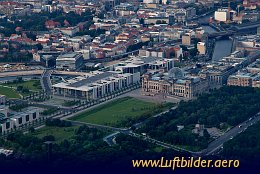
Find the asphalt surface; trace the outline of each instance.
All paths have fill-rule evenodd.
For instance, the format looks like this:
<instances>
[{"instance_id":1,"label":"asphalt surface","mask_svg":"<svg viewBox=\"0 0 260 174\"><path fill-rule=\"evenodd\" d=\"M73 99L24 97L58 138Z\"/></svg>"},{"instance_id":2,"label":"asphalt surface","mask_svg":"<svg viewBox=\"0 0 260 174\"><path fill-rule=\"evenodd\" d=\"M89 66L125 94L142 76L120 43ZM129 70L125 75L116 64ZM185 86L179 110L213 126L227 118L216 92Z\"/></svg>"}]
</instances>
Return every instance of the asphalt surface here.
<instances>
[{"instance_id":1,"label":"asphalt surface","mask_svg":"<svg viewBox=\"0 0 260 174\"><path fill-rule=\"evenodd\" d=\"M44 71L41 77L41 84L43 88L46 93L51 94L51 82L50 78L51 74L51 70L47 70L48 69L44 70Z\"/></svg>"},{"instance_id":2,"label":"asphalt surface","mask_svg":"<svg viewBox=\"0 0 260 174\"><path fill-rule=\"evenodd\" d=\"M110 145L116 144L115 143L115 137L120 133L121 133L138 138L139 138L145 141L156 144L162 147L167 148L173 149L177 151L189 152L193 156L204 156L213 155L218 152L222 150L223 146L224 143L232 139L239 134L243 132L250 126L251 126L256 123L260 120L260 111L259 113L249 119L238 125L234 127L224 134L209 144L207 148L201 151L197 152L190 151L180 147L163 142L149 137L145 135L141 135L136 133L133 133L130 128L126 129L115 128L111 129L111 126L110 129L111 130L115 129L117 132L107 136L103 139ZM141 126L147 122L147 120L133 125L137 128L141 127ZM164 112L156 115L150 118L162 116L163 114L167 112L167 111ZM93 125L94 127L99 126L96 128L100 128L100 125ZM175 109L177 107L175 107L171 109Z\"/></svg>"},{"instance_id":3,"label":"asphalt surface","mask_svg":"<svg viewBox=\"0 0 260 174\"><path fill-rule=\"evenodd\" d=\"M121 132L116 132L114 133L109 135L103 138L104 141L110 146L114 145L115 143L116 145L115 137L116 139L116 135L117 135Z\"/></svg>"},{"instance_id":4,"label":"asphalt surface","mask_svg":"<svg viewBox=\"0 0 260 174\"><path fill-rule=\"evenodd\" d=\"M207 149L203 151L202 150L202 154L209 155L214 155L215 152L222 148L223 148L223 144L244 131L250 126L256 123L260 120L260 111L258 114L250 118L250 120L247 120L240 124L234 127L227 132L223 135L219 137L219 138L210 143Z\"/></svg>"}]
</instances>

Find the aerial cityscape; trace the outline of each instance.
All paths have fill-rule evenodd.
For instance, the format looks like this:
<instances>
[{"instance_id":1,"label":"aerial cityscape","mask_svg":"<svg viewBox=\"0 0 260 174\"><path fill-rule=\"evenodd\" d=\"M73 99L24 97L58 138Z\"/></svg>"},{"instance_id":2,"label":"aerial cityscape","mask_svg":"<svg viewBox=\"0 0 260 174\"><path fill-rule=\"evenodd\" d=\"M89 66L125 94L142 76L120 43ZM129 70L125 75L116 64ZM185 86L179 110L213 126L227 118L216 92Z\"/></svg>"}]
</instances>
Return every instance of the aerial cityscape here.
<instances>
[{"instance_id":1,"label":"aerial cityscape","mask_svg":"<svg viewBox=\"0 0 260 174\"><path fill-rule=\"evenodd\" d=\"M0 0L0 170L6 173L10 171L40 173L69 173L78 171L89 173L226 173L252 173L258 167L260 159L260 97L260 0Z\"/></svg>"}]
</instances>

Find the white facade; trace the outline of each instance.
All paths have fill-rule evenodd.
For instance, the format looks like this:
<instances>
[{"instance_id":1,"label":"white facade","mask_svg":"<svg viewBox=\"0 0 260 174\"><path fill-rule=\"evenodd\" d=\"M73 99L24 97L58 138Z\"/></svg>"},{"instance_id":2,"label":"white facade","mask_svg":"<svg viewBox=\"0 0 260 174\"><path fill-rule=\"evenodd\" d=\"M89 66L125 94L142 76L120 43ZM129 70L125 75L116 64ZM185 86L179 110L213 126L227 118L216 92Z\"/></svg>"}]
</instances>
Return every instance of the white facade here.
<instances>
[{"instance_id":1,"label":"white facade","mask_svg":"<svg viewBox=\"0 0 260 174\"><path fill-rule=\"evenodd\" d=\"M227 22L225 21L229 20L229 12L226 10L218 10L220 11L215 11L215 15L214 16L215 20L222 22Z\"/></svg>"},{"instance_id":2,"label":"white facade","mask_svg":"<svg viewBox=\"0 0 260 174\"><path fill-rule=\"evenodd\" d=\"M4 95L0 95L0 105L5 105L6 101L6 96Z\"/></svg>"},{"instance_id":3,"label":"white facade","mask_svg":"<svg viewBox=\"0 0 260 174\"><path fill-rule=\"evenodd\" d=\"M203 42L198 42L197 44L197 48L200 55L205 55L206 53L206 44Z\"/></svg>"},{"instance_id":4,"label":"white facade","mask_svg":"<svg viewBox=\"0 0 260 174\"><path fill-rule=\"evenodd\" d=\"M159 0L143 0L143 3L155 3L157 4L161 1Z\"/></svg>"},{"instance_id":5,"label":"white facade","mask_svg":"<svg viewBox=\"0 0 260 174\"><path fill-rule=\"evenodd\" d=\"M132 73L122 73L113 71L103 72L99 71L95 71L90 73L85 77L77 77L73 79L71 79L66 82L64 82L53 85L54 91L54 95L61 95L65 97L69 97L82 98L89 100L94 100L100 98L127 87L140 82L140 74L139 72L131 74Z\"/></svg>"},{"instance_id":6,"label":"white facade","mask_svg":"<svg viewBox=\"0 0 260 174\"><path fill-rule=\"evenodd\" d=\"M39 109L35 108L29 108L28 110L18 114L11 117L2 118L0 125L0 133L6 133L10 131L20 127L28 123L30 123L38 119L39 119Z\"/></svg>"}]
</instances>

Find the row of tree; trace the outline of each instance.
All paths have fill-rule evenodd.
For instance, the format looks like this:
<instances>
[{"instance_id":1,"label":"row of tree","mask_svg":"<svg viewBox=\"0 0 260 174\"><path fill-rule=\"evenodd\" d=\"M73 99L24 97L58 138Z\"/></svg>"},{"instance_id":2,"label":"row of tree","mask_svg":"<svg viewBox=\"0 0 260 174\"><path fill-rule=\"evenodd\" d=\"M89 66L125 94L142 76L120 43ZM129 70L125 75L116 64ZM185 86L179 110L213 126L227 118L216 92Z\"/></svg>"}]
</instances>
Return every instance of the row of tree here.
<instances>
[{"instance_id":1,"label":"row of tree","mask_svg":"<svg viewBox=\"0 0 260 174\"><path fill-rule=\"evenodd\" d=\"M132 169L132 159L149 159L160 158L163 156L171 159L173 155L180 155L179 151L175 153L170 150L164 150L160 153L154 151L155 145L146 142L139 139L124 135L118 136L116 140L117 144L114 146L109 146L101 139L108 133L94 128L90 128L86 126L80 126L75 132L73 137L65 139L60 142L53 142L51 155L46 155L47 149L43 142L51 140L56 141L52 134L41 138L36 137L37 134L23 134L18 132L8 135L7 140L0 139L1 146L7 148L11 148L15 150L15 158L10 159L1 159L0 166L10 166L14 165L19 166L26 166L31 168L39 165L42 169L46 169L48 157L49 157L49 165L53 167L58 167L61 169L72 167L75 169L78 168L88 168L96 171L100 170L100 166L102 166L101 170L106 169L109 167L118 169L122 167L123 170Z\"/></svg>"},{"instance_id":2,"label":"row of tree","mask_svg":"<svg viewBox=\"0 0 260 174\"><path fill-rule=\"evenodd\" d=\"M186 102L180 102L178 108L169 112L165 114L161 117L157 117L151 120L142 128L137 131L141 132L145 132L149 135L155 138L172 143L176 144L197 146L204 147L207 145L207 141L198 137L198 136L192 134L191 131L197 123L206 125L204 127L216 127L221 129L221 124L222 126L224 122L228 125L235 126L246 120L254 115L259 112L260 104L260 89L253 88L247 87L231 87L225 86L218 90L216 90L209 94L205 94L199 97L195 100ZM183 125L186 127L180 131L177 130L177 125ZM208 138L204 136L205 140L209 140L209 136ZM184 136L188 137L190 138L184 138Z\"/></svg>"}]
</instances>

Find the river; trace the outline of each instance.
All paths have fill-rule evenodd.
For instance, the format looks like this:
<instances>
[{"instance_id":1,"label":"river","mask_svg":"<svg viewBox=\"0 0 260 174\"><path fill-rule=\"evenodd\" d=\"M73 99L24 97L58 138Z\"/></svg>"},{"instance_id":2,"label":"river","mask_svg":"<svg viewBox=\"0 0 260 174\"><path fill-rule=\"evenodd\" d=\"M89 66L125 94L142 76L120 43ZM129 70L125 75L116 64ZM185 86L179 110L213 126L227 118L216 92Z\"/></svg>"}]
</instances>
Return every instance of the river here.
<instances>
[{"instance_id":1,"label":"river","mask_svg":"<svg viewBox=\"0 0 260 174\"><path fill-rule=\"evenodd\" d=\"M230 55L230 54L232 51L232 40L228 39L230 40L218 40L215 42L214 53L213 51L212 62L217 61L226 56Z\"/></svg>"},{"instance_id":2,"label":"river","mask_svg":"<svg viewBox=\"0 0 260 174\"><path fill-rule=\"evenodd\" d=\"M218 32L215 30L215 29L209 26L205 25L206 26L202 26L203 30L208 33L210 34Z\"/></svg>"}]
</instances>

